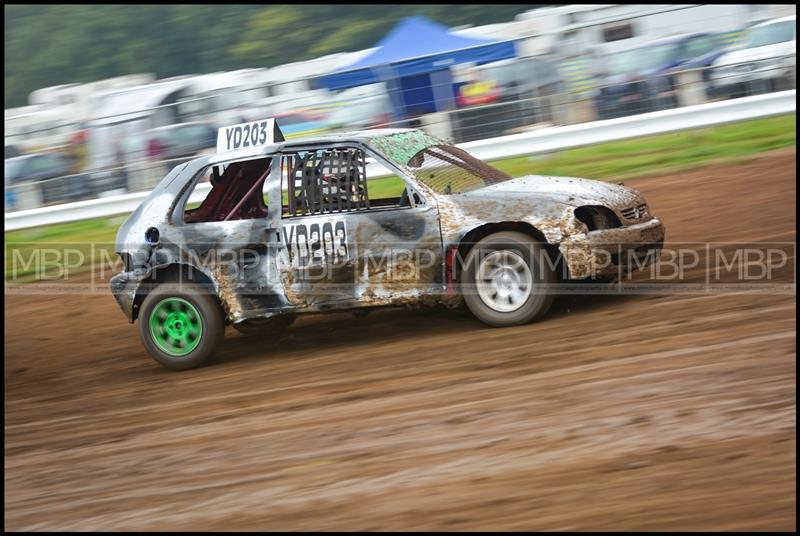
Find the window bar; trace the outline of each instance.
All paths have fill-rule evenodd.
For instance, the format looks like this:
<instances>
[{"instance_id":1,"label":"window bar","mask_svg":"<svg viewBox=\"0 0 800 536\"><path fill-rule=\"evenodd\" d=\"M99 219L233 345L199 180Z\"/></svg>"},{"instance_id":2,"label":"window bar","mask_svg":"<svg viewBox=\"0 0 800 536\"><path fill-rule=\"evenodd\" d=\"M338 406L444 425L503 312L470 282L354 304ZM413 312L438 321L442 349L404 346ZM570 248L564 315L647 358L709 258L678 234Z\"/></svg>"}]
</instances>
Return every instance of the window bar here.
<instances>
[{"instance_id":1,"label":"window bar","mask_svg":"<svg viewBox=\"0 0 800 536\"><path fill-rule=\"evenodd\" d=\"M308 210L309 214L313 214L317 213L318 209L317 189L319 180L317 170L320 160L320 154L316 151L314 151L310 160L312 165L307 167L308 170L306 184L306 193L308 201Z\"/></svg>"},{"instance_id":2,"label":"window bar","mask_svg":"<svg viewBox=\"0 0 800 536\"><path fill-rule=\"evenodd\" d=\"M300 186L299 191L300 213L301 216L306 214L308 207L307 180L307 172L309 159L310 155L305 155L299 159L298 169L299 177L298 176Z\"/></svg>"},{"instance_id":3,"label":"window bar","mask_svg":"<svg viewBox=\"0 0 800 536\"><path fill-rule=\"evenodd\" d=\"M295 209L291 216L296 216L303 213L303 177L302 173L303 159L298 155L294 155L294 164L292 168L292 188L295 199Z\"/></svg>"},{"instance_id":4,"label":"window bar","mask_svg":"<svg viewBox=\"0 0 800 536\"><path fill-rule=\"evenodd\" d=\"M340 150L334 149L332 154L335 154L336 162L335 170L332 163L331 178L334 183L337 201L336 202L338 212L347 212L347 200L343 198L343 184L340 172L342 155Z\"/></svg>"},{"instance_id":5,"label":"window bar","mask_svg":"<svg viewBox=\"0 0 800 536\"><path fill-rule=\"evenodd\" d=\"M367 209L371 208L370 207L370 202L369 201L366 171L366 157L364 151L359 150L359 165L357 170L360 180L363 184L363 198Z\"/></svg>"},{"instance_id":6,"label":"window bar","mask_svg":"<svg viewBox=\"0 0 800 536\"><path fill-rule=\"evenodd\" d=\"M336 173L330 173L328 176L328 206L331 212L335 212L336 208L333 205L334 187L337 186L333 183L336 181ZM339 197L338 187L336 187L337 192L336 193L336 197Z\"/></svg>"},{"instance_id":7,"label":"window bar","mask_svg":"<svg viewBox=\"0 0 800 536\"><path fill-rule=\"evenodd\" d=\"M300 179L301 211L301 215L307 215L309 202L308 195L308 168L310 157L309 155L305 155L302 159L302 165L300 169Z\"/></svg>"},{"instance_id":8,"label":"window bar","mask_svg":"<svg viewBox=\"0 0 800 536\"><path fill-rule=\"evenodd\" d=\"M300 163L301 160L299 156L295 154L292 158L292 165L289 171L289 181L293 203L294 206L291 215L295 217L302 208L298 205L301 201L300 196L301 192L298 191L298 185L297 176Z\"/></svg>"},{"instance_id":9,"label":"window bar","mask_svg":"<svg viewBox=\"0 0 800 536\"><path fill-rule=\"evenodd\" d=\"M352 155L349 149L344 149L343 151L347 156L347 169L344 175L345 185L345 191L347 207L347 210L350 211L353 209L351 190L352 189L349 171L350 166L349 166L351 159Z\"/></svg>"},{"instance_id":10,"label":"window bar","mask_svg":"<svg viewBox=\"0 0 800 536\"><path fill-rule=\"evenodd\" d=\"M332 174L332 178L335 182L336 198L337 212L343 212L341 187L340 180L338 174ZM341 153L336 156L341 157Z\"/></svg>"},{"instance_id":11,"label":"window bar","mask_svg":"<svg viewBox=\"0 0 800 536\"><path fill-rule=\"evenodd\" d=\"M294 201L294 209L291 215L296 217L302 209L301 207L302 201L301 195L302 193L298 187L298 173L302 160L298 154L293 155L292 166L290 169L290 182L291 194Z\"/></svg>"},{"instance_id":12,"label":"window bar","mask_svg":"<svg viewBox=\"0 0 800 536\"><path fill-rule=\"evenodd\" d=\"M322 165L321 171L319 179L320 203L320 212L330 212L330 174L326 172L326 165ZM327 175L328 180L325 179ZM326 159L327 162L330 159Z\"/></svg>"},{"instance_id":13,"label":"window bar","mask_svg":"<svg viewBox=\"0 0 800 536\"><path fill-rule=\"evenodd\" d=\"M330 196L331 190L330 180L331 174L328 165L322 165L322 172L320 175L320 181L319 185L321 194L321 212L330 212L331 206ZM325 159L326 164L330 162L330 158L329 157ZM327 176L328 180L324 180Z\"/></svg>"},{"instance_id":14,"label":"window bar","mask_svg":"<svg viewBox=\"0 0 800 536\"><path fill-rule=\"evenodd\" d=\"M284 158L284 168L287 174L286 179L288 203L290 216L294 216L296 212L295 183L295 166L294 162L295 158L291 155L286 155Z\"/></svg>"}]
</instances>

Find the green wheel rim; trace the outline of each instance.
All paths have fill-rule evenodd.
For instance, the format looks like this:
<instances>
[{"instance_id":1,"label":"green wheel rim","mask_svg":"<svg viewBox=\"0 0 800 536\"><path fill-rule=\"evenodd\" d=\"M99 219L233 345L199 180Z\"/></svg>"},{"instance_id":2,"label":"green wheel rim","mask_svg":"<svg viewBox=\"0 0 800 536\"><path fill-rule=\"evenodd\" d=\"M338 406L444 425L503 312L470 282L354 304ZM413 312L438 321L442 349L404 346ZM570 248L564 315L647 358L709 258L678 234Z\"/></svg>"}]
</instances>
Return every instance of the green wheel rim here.
<instances>
[{"instance_id":1,"label":"green wheel rim","mask_svg":"<svg viewBox=\"0 0 800 536\"><path fill-rule=\"evenodd\" d=\"M202 318L194 305L182 298L165 298L156 305L150 315L149 322L151 337L160 350L172 356L180 357L187 355L197 348L201 340L203 328Z\"/></svg>"}]
</instances>

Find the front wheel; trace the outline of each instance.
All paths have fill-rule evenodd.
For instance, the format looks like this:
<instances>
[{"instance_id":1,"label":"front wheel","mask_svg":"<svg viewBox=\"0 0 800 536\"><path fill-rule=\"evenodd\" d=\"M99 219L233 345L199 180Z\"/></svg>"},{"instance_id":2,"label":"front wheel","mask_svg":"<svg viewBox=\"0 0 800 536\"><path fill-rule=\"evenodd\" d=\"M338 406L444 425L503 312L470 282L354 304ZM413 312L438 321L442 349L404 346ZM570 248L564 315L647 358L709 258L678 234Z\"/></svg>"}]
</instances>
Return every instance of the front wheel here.
<instances>
[{"instance_id":1,"label":"front wheel","mask_svg":"<svg viewBox=\"0 0 800 536\"><path fill-rule=\"evenodd\" d=\"M153 358L165 367L176 370L183 370L201 366L212 354L224 337L225 321L222 309L216 296L205 288L193 283L166 283L158 286L144 299L139 317L139 332L143 343Z\"/></svg>"},{"instance_id":2,"label":"front wheel","mask_svg":"<svg viewBox=\"0 0 800 536\"><path fill-rule=\"evenodd\" d=\"M474 316L490 326L500 327L520 325L542 317L552 305L555 295L551 287L556 281L556 274L549 257L542 245L523 233L515 232L499 232L483 238L470 250L463 275L462 292L465 303Z\"/></svg>"}]
</instances>

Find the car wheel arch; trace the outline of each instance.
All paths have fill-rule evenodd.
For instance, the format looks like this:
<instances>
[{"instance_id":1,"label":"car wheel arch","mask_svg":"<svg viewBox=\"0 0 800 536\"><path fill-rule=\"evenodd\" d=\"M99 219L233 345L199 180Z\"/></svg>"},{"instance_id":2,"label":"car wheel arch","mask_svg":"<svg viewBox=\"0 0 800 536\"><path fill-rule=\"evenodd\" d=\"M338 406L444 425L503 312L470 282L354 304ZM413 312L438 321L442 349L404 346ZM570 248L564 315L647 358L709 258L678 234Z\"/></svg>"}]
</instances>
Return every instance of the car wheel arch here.
<instances>
[{"instance_id":1,"label":"car wheel arch","mask_svg":"<svg viewBox=\"0 0 800 536\"><path fill-rule=\"evenodd\" d=\"M159 267L149 276L140 281L134 298L132 310L132 320L136 321L142 303L152 289L158 284L181 281L199 284L206 288L219 299L214 283L210 276L196 266L186 263L175 262L164 266Z\"/></svg>"},{"instance_id":2,"label":"car wheel arch","mask_svg":"<svg viewBox=\"0 0 800 536\"><path fill-rule=\"evenodd\" d=\"M519 232L529 236L544 246L550 255L558 255L558 245L549 242L542 231L530 223L523 221L505 221L503 222L492 222L483 224L474 228L469 231L459 240L457 245L458 257L462 263L465 262L470 251L475 244L482 239L492 234L505 231ZM454 281L458 281L460 270L453 266L453 270L452 277Z\"/></svg>"}]
</instances>

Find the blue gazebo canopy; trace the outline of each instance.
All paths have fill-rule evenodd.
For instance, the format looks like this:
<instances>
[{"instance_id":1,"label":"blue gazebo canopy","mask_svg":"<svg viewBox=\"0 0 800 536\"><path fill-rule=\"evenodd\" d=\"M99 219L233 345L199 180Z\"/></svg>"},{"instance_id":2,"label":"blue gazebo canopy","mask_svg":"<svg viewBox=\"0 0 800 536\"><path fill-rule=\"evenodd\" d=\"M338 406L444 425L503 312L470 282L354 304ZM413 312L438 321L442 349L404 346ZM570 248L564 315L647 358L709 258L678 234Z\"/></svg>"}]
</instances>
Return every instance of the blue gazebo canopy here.
<instances>
[{"instance_id":1,"label":"blue gazebo canopy","mask_svg":"<svg viewBox=\"0 0 800 536\"><path fill-rule=\"evenodd\" d=\"M463 37L450 33L446 27L419 16L404 18L376 45L377 49L371 54L352 64L319 79L320 85L330 90L344 89L393 79L439 71L446 68L450 65L471 62L481 64L515 57L516 53L514 43L510 41L503 42Z\"/></svg>"}]
</instances>

